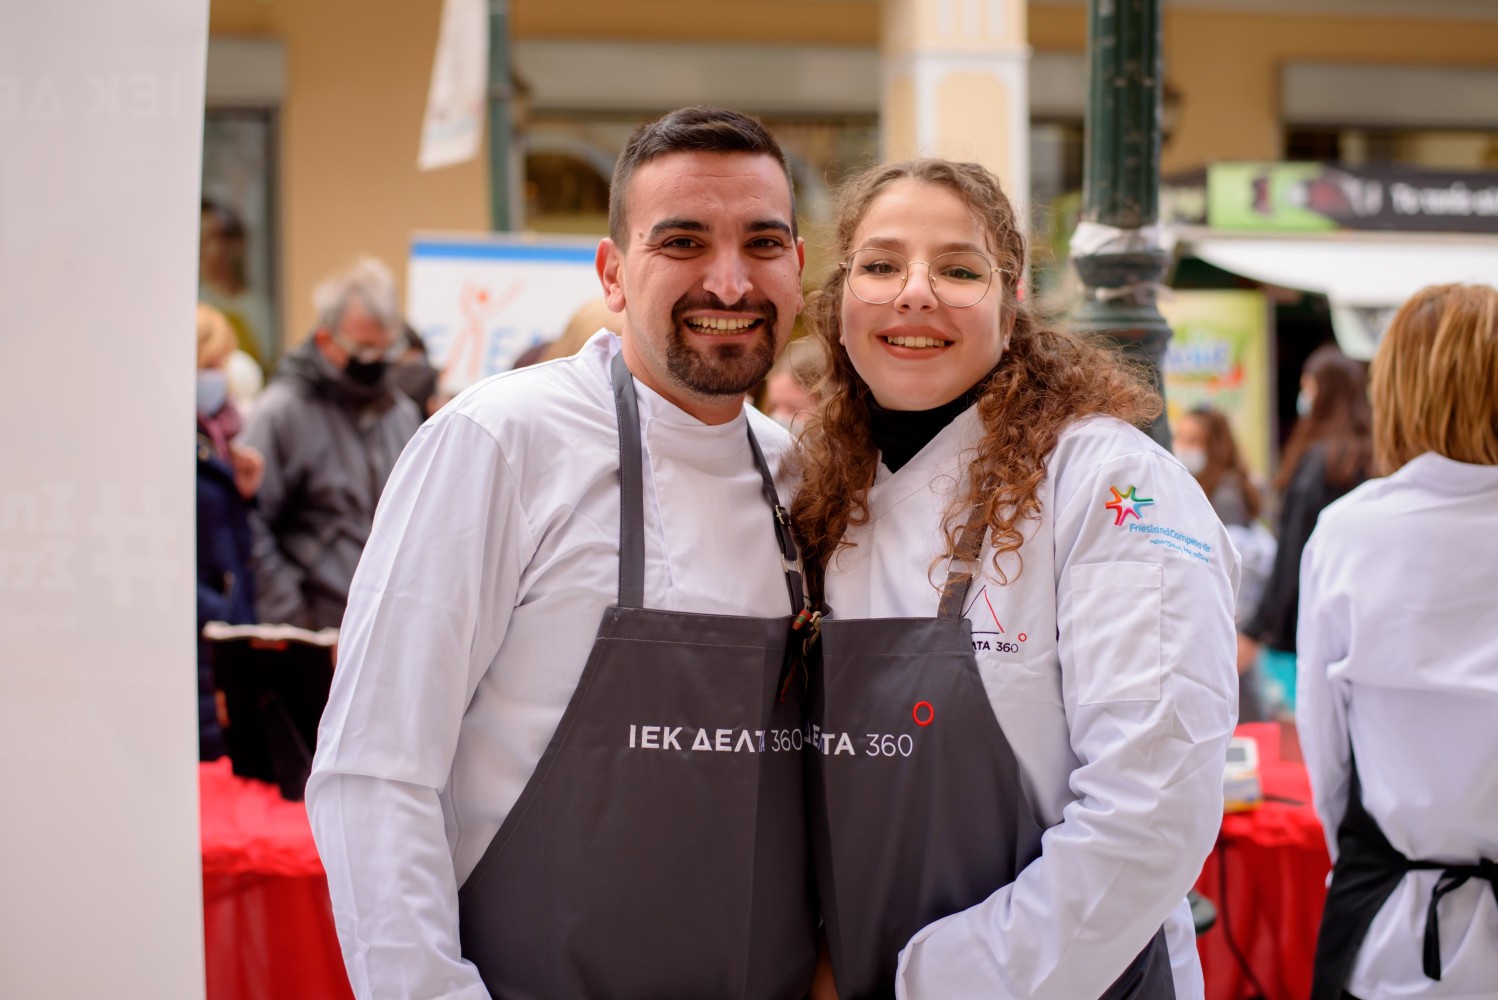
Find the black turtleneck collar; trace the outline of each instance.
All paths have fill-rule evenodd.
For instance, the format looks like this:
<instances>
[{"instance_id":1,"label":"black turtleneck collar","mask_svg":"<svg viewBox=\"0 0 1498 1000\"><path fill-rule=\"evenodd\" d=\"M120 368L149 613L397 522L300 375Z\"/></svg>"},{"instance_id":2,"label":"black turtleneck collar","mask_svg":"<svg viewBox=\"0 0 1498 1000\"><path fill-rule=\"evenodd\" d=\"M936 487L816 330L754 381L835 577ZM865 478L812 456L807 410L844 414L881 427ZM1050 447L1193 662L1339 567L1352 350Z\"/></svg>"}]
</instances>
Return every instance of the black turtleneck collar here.
<instances>
[{"instance_id":1,"label":"black turtleneck collar","mask_svg":"<svg viewBox=\"0 0 1498 1000\"><path fill-rule=\"evenodd\" d=\"M956 417L969 408L980 398L993 373L989 373L958 398L932 409L920 411L890 410L880 406L871 396L866 400L870 415L870 431L874 444L880 450L882 463L893 473L905 465Z\"/></svg>"}]
</instances>

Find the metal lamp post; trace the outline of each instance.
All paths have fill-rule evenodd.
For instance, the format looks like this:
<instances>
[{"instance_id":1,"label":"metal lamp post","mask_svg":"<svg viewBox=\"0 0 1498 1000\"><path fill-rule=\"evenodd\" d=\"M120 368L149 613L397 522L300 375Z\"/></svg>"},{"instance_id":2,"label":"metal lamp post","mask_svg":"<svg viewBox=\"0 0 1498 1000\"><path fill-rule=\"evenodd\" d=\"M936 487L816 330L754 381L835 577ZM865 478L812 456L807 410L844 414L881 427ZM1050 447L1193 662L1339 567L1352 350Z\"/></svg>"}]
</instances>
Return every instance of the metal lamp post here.
<instances>
[{"instance_id":1,"label":"metal lamp post","mask_svg":"<svg viewBox=\"0 0 1498 1000\"><path fill-rule=\"evenodd\" d=\"M1073 330L1110 339L1146 365L1157 389L1163 392L1162 365L1171 330L1156 306L1156 293L1170 261L1159 240L1158 211L1161 95L1162 91L1162 0L1089 0L1089 97L1086 115L1083 206L1080 224L1072 240L1073 260L1085 289L1085 298L1071 316ZM1170 432L1163 413L1148 430L1154 439L1169 448Z\"/></svg>"},{"instance_id":2,"label":"metal lamp post","mask_svg":"<svg viewBox=\"0 0 1498 1000\"><path fill-rule=\"evenodd\" d=\"M513 92L510 62L509 37L509 0L489 0L489 38L487 134L489 150L491 225L496 232L510 231L514 223L512 216L512 153L511 149Z\"/></svg>"}]
</instances>

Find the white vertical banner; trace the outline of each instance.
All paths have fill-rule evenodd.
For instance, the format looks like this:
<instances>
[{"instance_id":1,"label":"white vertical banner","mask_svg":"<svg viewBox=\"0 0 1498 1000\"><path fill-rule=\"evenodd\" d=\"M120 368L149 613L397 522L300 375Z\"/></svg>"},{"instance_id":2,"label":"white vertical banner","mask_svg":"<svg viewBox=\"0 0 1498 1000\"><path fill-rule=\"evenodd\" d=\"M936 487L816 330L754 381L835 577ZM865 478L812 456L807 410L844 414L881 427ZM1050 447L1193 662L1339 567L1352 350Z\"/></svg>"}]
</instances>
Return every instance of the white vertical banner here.
<instances>
[{"instance_id":1,"label":"white vertical banner","mask_svg":"<svg viewBox=\"0 0 1498 1000\"><path fill-rule=\"evenodd\" d=\"M197 791L194 578L194 313L208 0L73 0L0 3L0 427L0 774L0 997L63 1000L104 997L199 998L204 981Z\"/></svg>"},{"instance_id":2,"label":"white vertical banner","mask_svg":"<svg viewBox=\"0 0 1498 1000\"><path fill-rule=\"evenodd\" d=\"M488 13L486 0L444 0L418 158L418 169L428 170L457 164L473 158L479 151L486 117L489 49Z\"/></svg>"}]
</instances>

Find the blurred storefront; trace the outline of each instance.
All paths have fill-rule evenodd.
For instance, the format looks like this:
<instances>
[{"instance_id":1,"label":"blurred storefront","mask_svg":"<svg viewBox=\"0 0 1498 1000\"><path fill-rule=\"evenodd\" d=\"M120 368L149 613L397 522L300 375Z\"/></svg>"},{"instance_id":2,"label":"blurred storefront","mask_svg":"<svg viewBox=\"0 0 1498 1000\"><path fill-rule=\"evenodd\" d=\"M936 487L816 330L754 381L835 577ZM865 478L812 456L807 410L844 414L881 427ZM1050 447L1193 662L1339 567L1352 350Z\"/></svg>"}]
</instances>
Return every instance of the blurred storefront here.
<instances>
[{"instance_id":1,"label":"blurred storefront","mask_svg":"<svg viewBox=\"0 0 1498 1000\"><path fill-rule=\"evenodd\" d=\"M1272 360L1265 379L1246 387L1251 396L1268 400L1274 425L1290 427L1301 364L1316 347L1334 340L1350 357L1369 359L1394 312L1413 292L1427 285L1460 282L1498 284L1498 171L1428 170L1386 163L1357 166L1316 163L1221 163L1166 182L1167 236L1179 258L1172 281L1177 299L1190 304L1184 327L1167 305L1178 338L1171 351L1178 360L1225 357L1226 347L1217 351L1187 350L1203 328L1244 329L1240 296L1255 295L1261 302L1263 347L1254 350ZM1231 412L1239 403L1239 387L1228 380L1219 384L1232 391L1208 400ZM1242 432L1256 439L1270 423L1247 421ZM1249 447L1259 469L1273 448ZM1172 399L1173 406L1199 401L1186 392Z\"/></svg>"}]
</instances>

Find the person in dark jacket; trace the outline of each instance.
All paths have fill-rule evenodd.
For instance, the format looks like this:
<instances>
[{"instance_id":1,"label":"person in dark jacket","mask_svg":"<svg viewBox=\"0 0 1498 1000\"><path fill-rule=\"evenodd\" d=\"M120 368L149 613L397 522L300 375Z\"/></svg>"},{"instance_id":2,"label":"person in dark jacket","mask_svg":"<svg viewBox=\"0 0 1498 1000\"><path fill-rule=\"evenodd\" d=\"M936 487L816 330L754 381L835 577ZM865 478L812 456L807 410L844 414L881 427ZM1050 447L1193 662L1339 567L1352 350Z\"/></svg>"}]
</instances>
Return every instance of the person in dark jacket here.
<instances>
[{"instance_id":1,"label":"person in dark jacket","mask_svg":"<svg viewBox=\"0 0 1498 1000\"><path fill-rule=\"evenodd\" d=\"M244 441L265 455L265 476L252 518L260 622L287 623L313 630L340 625L352 577L371 527L376 504L398 456L423 419L417 405L393 383L391 365L404 354L403 325L391 272L379 261L367 257L321 284L315 294L317 327L304 343L286 355L247 423Z\"/></svg>"},{"instance_id":2,"label":"person in dark jacket","mask_svg":"<svg viewBox=\"0 0 1498 1000\"><path fill-rule=\"evenodd\" d=\"M1300 417L1285 447L1281 467L1273 485L1280 495L1277 553L1257 611L1241 630L1246 641L1240 643L1240 662L1262 652L1261 670L1268 688L1265 699L1272 714L1289 715L1294 711L1296 633L1301 554L1322 509L1369 478L1372 467L1372 417L1368 400L1366 365L1347 357L1333 344L1315 350L1304 365L1297 407Z\"/></svg>"},{"instance_id":3,"label":"person in dark jacket","mask_svg":"<svg viewBox=\"0 0 1498 1000\"><path fill-rule=\"evenodd\" d=\"M222 313L206 305L197 306L197 385L196 389L197 599L200 760L211 760L222 756L225 750L216 699L211 646L200 634L210 620L243 625L256 621L254 580L250 569L251 539L248 512L263 472L263 458L253 449L234 443L242 421L229 399L225 364L237 345L234 330Z\"/></svg>"}]
</instances>

